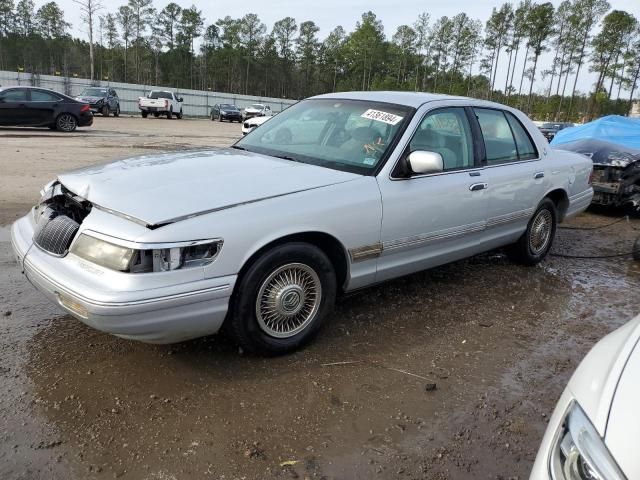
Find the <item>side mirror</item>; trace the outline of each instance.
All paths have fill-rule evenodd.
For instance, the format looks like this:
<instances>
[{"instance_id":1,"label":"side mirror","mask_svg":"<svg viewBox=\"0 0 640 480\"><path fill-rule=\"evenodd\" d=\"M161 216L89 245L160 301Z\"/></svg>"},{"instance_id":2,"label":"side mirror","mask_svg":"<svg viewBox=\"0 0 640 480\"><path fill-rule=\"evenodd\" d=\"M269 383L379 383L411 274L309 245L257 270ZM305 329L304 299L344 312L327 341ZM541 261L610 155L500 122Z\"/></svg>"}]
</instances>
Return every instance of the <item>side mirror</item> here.
<instances>
[{"instance_id":1,"label":"side mirror","mask_svg":"<svg viewBox=\"0 0 640 480\"><path fill-rule=\"evenodd\" d=\"M180 102L183 102L183 97L181 97L177 100Z\"/></svg>"},{"instance_id":2,"label":"side mirror","mask_svg":"<svg viewBox=\"0 0 640 480\"><path fill-rule=\"evenodd\" d=\"M409 154L408 159L408 163L411 170L414 174L422 174L442 172L444 168L442 156L438 152L422 151L414 151Z\"/></svg>"}]
</instances>

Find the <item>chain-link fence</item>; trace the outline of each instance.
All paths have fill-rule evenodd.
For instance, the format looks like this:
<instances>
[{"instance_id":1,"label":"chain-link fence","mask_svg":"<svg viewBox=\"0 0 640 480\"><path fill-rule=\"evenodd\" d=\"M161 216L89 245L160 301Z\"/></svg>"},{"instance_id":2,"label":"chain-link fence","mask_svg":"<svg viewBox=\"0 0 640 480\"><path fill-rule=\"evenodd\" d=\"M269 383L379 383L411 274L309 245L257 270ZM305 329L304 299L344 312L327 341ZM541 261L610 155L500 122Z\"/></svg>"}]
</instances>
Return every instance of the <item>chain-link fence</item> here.
<instances>
[{"instance_id":1,"label":"chain-link fence","mask_svg":"<svg viewBox=\"0 0 640 480\"><path fill-rule=\"evenodd\" d=\"M111 87L115 89L120 99L120 106L123 113L138 114L138 98L147 95L150 90L170 90L176 92L178 96L183 97L183 111L186 116L199 117L206 117L210 115L211 106L221 103L235 104L241 109L253 103L261 103L269 105L274 113L280 112L297 101L293 100L266 97L262 97L196 90L182 89L171 89L166 87L102 81L93 81L86 79L16 72L0 71L0 86L4 87L21 85L34 86L50 89L73 97L79 95L86 87L93 86Z\"/></svg>"}]
</instances>

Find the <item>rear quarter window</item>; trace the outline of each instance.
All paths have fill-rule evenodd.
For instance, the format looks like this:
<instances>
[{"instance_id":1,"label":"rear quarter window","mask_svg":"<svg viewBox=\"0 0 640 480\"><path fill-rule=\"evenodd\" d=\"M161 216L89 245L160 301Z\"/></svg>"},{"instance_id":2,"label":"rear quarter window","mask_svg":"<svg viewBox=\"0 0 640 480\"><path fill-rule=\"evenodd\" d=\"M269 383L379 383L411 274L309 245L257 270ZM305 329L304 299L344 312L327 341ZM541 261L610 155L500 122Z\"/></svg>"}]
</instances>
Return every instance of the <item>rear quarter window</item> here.
<instances>
[{"instance_id":1,"label":"rear quarter window","mask_svg":"<svg viewBox=\"0 0 640 480\"><path fill-rule=\"evenodd\" d=\"M529 134L526 129L518 119L514 115L509 112L505 112L505 115L512 130L518 152L518 158L521 160L526 160L538 158L538 152Z\"/></svg>"}]
</instances>

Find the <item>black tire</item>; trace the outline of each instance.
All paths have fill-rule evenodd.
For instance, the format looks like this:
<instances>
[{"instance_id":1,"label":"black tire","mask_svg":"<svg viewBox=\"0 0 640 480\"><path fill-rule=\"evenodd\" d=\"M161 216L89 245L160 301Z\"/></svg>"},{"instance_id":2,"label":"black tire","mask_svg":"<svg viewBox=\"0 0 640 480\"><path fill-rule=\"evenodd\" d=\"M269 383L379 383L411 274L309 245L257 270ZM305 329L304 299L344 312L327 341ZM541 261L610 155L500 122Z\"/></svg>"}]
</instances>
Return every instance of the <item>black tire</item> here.
<instances>
[{"instance_id":1,"label":"black tire","mask_svg":"<svg viewBox=\"0 0 640 480\"><path fill-rule=\"evenodd\" d=\"M183 113L182 108L179 113L176 116L178 120L182 119L183 117Z\"/></svg>"},{"instance_id":2,"label":"black tire","mask_svg":"<svg viewBox=\"0 0 640 480\"><path fill-rule=\"evenodd\" d=\"M102 116L107 117L109 116L110 110L109 106L108 105L104 105L101 110L101 112Z\"/></svg>"},{"instance_id":3,"label":"black tire","mask_svg":"<svg viewBox=\"0 0 640 480\"><path fill-rule=\"evenodd\" d=\"M219 122L223 122L223 118L221 114L219 117Z\"/></svg>"},{"instance_id":4,"label":"black tire","mask_svg":"<svg viewBox=\"0 0 640 480\"><path fill-rule=\"evenodd\" d=\"M77 127L77 120L75 116L69 113L61 113L56 119L56 129L63 132L68 133L75 131Z\"/></svg>"},{"instance_id":5,"label":"black tire","mask_svg":"<svg viewBox=\"0 0 640 480\"><path fill-rule=\"evenodd\" d=\"M120 108L119 104L116 104L116 110L114 112L114 117L119 117L120 115Z\"/></svg>"},{"instance_id":6,"label":"black tire","mask_svg":"<svg viewBox=\"0 0 640 480\"><path fill-rule=\"evenodd\" d=\"M293 242L275 247L261 255L243 274L236 285L231 301L231 309L225 324L225 329L233 340L242 348L248 352L269 355L285 354L301 347L313 339L322 326L327 315L334 306L337 288L335 270L330 260L324 252L311 244L300 242ZM302 322L297 326L301 330L282 333L281 339L270 333L265 320L261 325L258 315L258 297L265 286L277 284L275 279L269 280L270 276L274 275L282 268L301 268L311 281L306 284L317 287L319 282L319 301L312 307L307 306L301 308L311 308L311 312L302 316ZM308 296L296 294L293 300L294 308L300 308L300 302L304 303ZM287 295L283 294L281 306L287 308ZM293 283L285 287L295 290L297 284Z\"/></svg>"},{"instance_id":7,"label":"black tire","mask_svg":"<svg viewBox=\"0 0 640 480\"><path fill-rule=\"evenodd\" d=\"M214 114L211 114L211 121L215 121L215 117Z\"/></svg>"},{"instance_id":8,"label":"black tire","mask_svg":"<svg viewBox=\"0 0 640 480\"><path fill-rule=\"evenodd\" d=\"M173 110L171 106L170 109L166 114L166 118L171 120L173 116Z\"/></svg>"},{"instance_id":9,"label":"black tire","mask_svg":"<svg viewBox=\"0 0 640 480\"><path fill-rule=\"evenodd\" d=\"M510 246L508 250L509 256L514 262L530 266L540 263L547 255L552 246L556 231L557 225L557 210L554 202L550 198L546 198L541 201L529 222L525 232L516 243Z\"/></svg>"},{"instance_id":10,"label":"black tire","mask_svg":"<svg viewBox=\"0 0 640 480\"><path fill-rule=\"evenodd\" d=\"M147 118L148 116L148 112L144 111L141 111L141 114L142 118Z\"/></svg>"}]
</instances>

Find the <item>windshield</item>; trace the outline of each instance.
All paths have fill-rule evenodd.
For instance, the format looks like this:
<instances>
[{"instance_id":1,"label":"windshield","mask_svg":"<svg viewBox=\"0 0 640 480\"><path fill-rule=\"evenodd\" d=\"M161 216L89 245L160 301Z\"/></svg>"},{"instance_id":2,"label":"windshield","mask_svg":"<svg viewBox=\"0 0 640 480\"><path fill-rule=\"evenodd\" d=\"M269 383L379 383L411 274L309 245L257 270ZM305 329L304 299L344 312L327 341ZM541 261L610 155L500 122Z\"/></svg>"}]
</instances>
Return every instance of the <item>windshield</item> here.
<instances>
[{"instance_id":1,"label":"windshield","mask_svg":"<svg viewBox=\"0 0 640 480\"><path fill-rule=\"evenodd\" d=\"M237 108L235 105L225 104L221 104L220 107L222 109L233 110L237 110Z\"/></svg>"},{"instance_id":2,"label":"windshield","mask_svg":"<svg viewBox=\"0 0 640 480\"><path fill-rule=\"evenodd\" d=\"M287 109L241 139L234 147L300 162L363 174L371 174L386 156L389 146L393 144L409 119L413 109L399 105L356 100L315 99L303 101Z\"/></svg>"},{"instance_id":3,"label":"windshield","mask_svg":"<svg viewBox=\"0 0 640 480\"><path fill-rule=\"evenodd\" d=\"M264 105L260 104L251 104L249 108L260 110L264 108Z\"/></svg>"},{"instance_id":4,"label":"windshield","mask_svg":"<svg viewBox=\"0 0 640 480\"><path fill-rule=\"evenodd\" d=\"M106 89L96 88L88 88L83 91L82 96L86 96L99 97L106 96L107 92Z\"/></svg>"},{"instance_id":5,"label":"windshield","mask_svg":"<svg viewBox=\"0 0 640 480\"><path fill-rule=\"evenodd\" d=\"M168 99L172 99L172 96L170 92L158 91L151 91L148 98L153 99L162 99L160 98Z\"/></svg>"}]
</instances>

